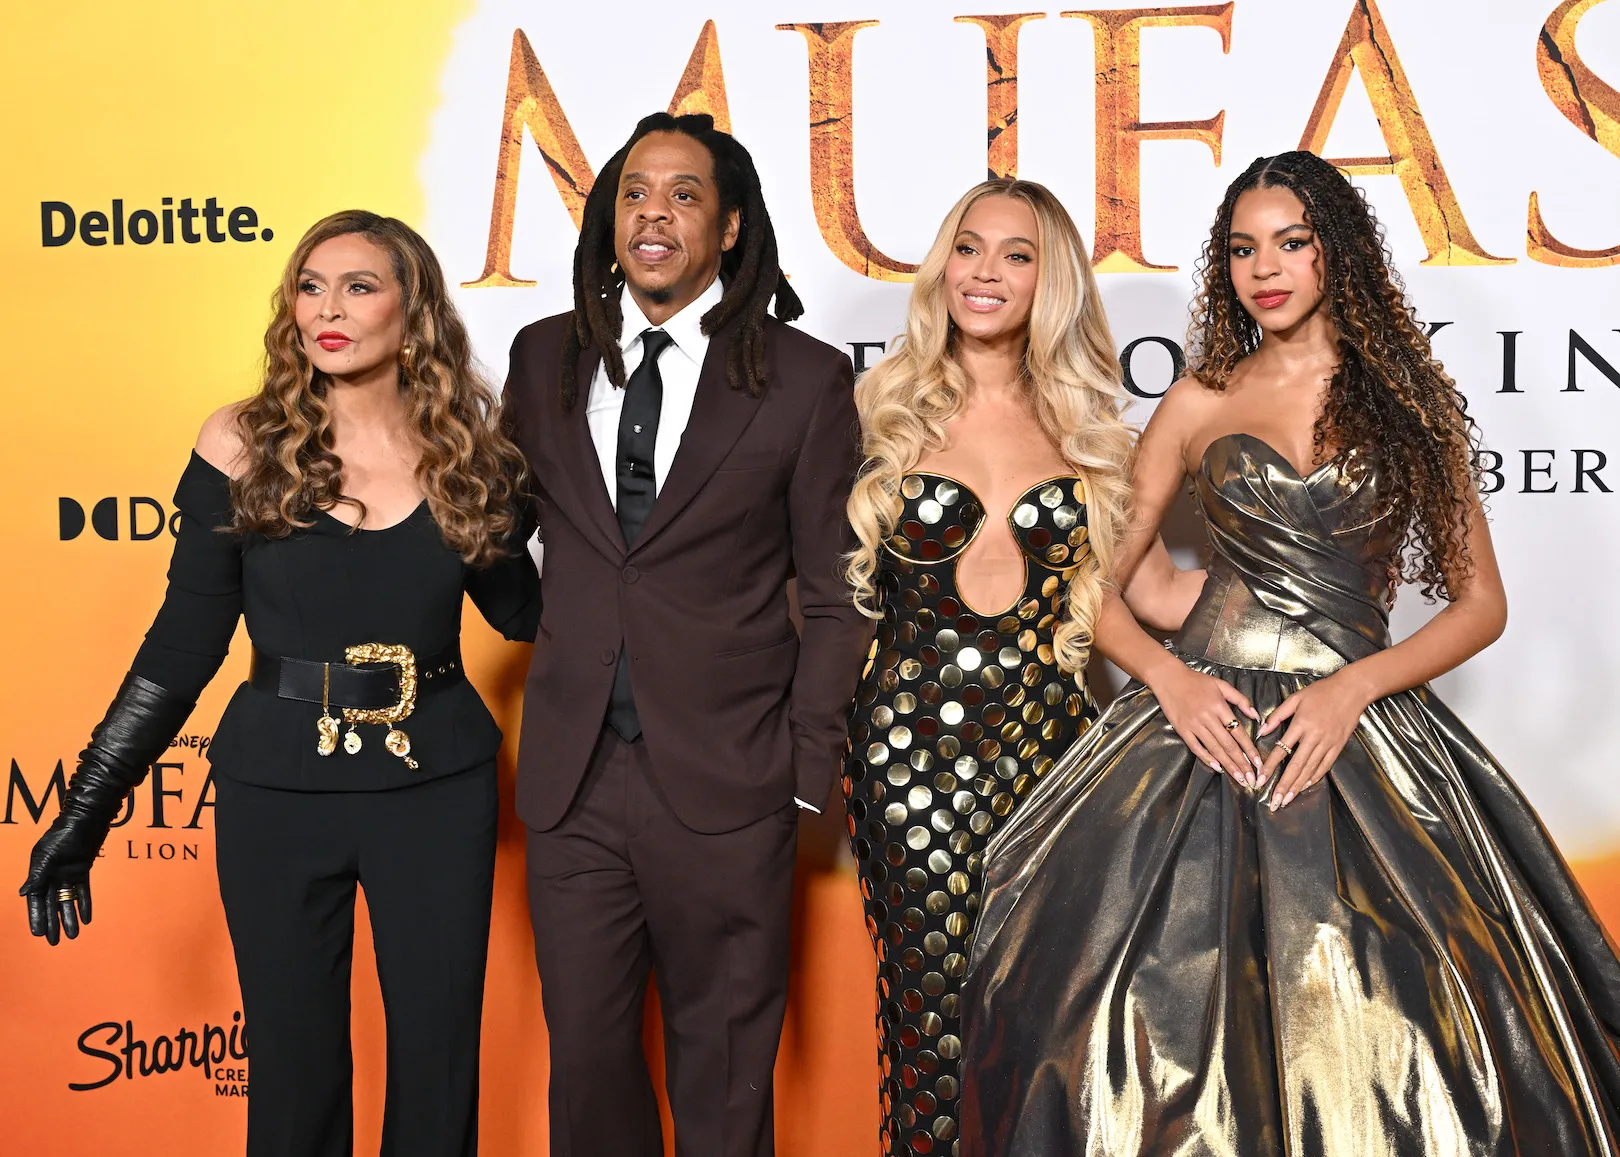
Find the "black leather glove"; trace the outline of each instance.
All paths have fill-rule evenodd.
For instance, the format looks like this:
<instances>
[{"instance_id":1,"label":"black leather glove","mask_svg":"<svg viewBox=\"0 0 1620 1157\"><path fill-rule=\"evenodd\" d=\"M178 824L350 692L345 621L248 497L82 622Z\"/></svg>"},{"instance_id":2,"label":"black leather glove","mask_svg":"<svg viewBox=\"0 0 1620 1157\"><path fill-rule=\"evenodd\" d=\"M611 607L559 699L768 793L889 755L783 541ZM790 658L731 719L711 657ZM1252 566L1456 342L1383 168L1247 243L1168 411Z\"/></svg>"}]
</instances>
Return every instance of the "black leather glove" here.
<instances>
[{"instance_id":1,"label":"black leather glove","mask_svg":"<svg viewBox=\"0 0 1620 1157\"><path fill-rule=\"evenodd\" d=\"M143 782L152 764L177 735L196 704L132 673L126 677L102 722L94 729L64 796L59 815L32 848L29 873L19 893L26 898L30 931L55 946L63 929L71 940L91 918L89 872L129 791Z\"/></svg>"}]
</instances>

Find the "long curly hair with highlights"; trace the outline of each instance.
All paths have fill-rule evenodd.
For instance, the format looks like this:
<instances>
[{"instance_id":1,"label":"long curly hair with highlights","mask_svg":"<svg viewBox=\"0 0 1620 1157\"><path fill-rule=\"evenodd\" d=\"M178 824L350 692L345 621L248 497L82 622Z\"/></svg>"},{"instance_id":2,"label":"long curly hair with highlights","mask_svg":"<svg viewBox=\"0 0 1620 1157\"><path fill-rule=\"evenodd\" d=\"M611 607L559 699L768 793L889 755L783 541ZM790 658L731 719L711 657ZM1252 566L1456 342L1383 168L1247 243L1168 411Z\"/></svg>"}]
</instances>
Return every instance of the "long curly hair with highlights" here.
<instances>
[{"instance_id":1,"label":"long curly hair with highlights","mask_svg":"<svg viewBox=\"0 0 1620 1157\"><path fill-rule=\"evenodd\" d=\"M244 471L230 483L235 530L279 539L310 525L313 514L346 503L358 508L363 523L365 505L343 494L343 463L334 450L333 415L327 400L331 379L314 367L304 349L294 314L301 274L313 250L330 238L359 234L386 252L401 290L404 321L398 384L422 452L415 474L443 538L470 565L485 567L514 549L508 539L518 525L519 488L525 475L522 455L499 430L497 396L476 370L467 331L451 300L440 265L425 240L403 222L359 209L331 214L311 227L294 249L272 299L273 316L265 335L265 369L261 390L239 406L235 419L243 442Z\"/></svg>"},{"instance_id":2,"label":"long curly hair with highlights","mask_svg":"<svg viewBox=\"0 0 1620 1157\"><path fill-rule=\"evenodd\" d=\"M1437 359L1392 264L1383 231L1363 193L1333 165L1310 152L1296 151L1255 160L1227 189L1199 263L1201 285L1194 304L1189 344L1189 370L1211 389L1224 390L1239 362L1258 348L1262 331L1237 298L1230 272L1230 238L1234 208L1241 195L1254 188L1286 188L1298 198L1317 239L1323 299L1337 332L1339 358L1314 427L1314 462L1327 459L1329 446L1342 465L1376 458L1382 465L1383 490L1378 496L1399 535L1389 566L1392 578L1419 585L1425 598L1455 598L1457 582L1472 573L1467 528L1481 491L1479 430L1468 412L1465 398Z\"/></svg>"},{"instance_id":3,"label":"long curly hair with highlights","mask_svg":"<svg viewBox=\"0 0 1620 1157\"><path fill-rule=\"evenodd\" d=\"M929 452L945 446L947 425L965 406L972 386L957 357L955 330L947 309L946 267L969 209L982 198L1002 195L1028 204L1037 221L1037 278L1022 367L1029 404L1044 431L1085 486L1089 557L1070 575L1064 618L1053 627L1053 647L1061 666L1072 673L1085 667L1128 507L1128 477L1136 436L1121 418L1125 403L1119 363L1098 286L1081 235L1059 200L1040 183L999 177L974 186L950 209L917 273L909 301L904 333L878 365L862 375L856 387L865 462L847 502L847 513L861 545L847 557L845 572L859 609L872 618L880 617L878 584L879 554L899 515L902 478Z\"/></svg>"}]
</instances>

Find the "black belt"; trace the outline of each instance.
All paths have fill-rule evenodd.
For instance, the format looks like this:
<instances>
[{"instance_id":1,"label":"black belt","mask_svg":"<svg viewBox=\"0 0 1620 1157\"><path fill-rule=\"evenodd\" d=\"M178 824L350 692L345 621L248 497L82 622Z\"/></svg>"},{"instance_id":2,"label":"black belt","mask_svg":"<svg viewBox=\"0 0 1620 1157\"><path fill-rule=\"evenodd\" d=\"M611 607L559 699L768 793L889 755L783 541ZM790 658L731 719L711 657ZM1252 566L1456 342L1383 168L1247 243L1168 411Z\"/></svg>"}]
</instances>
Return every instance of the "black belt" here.
<instances>
[{"instance_id":1,"label":"black belt","mask_svg":"<svg viewBox=\"0 0 1620 1157\"><path fill-rule=\"evenodd\" d=\"M256 689L287 699L321 704L323 700L333 709L383 710L396 704L400 699L399 667L391 663L354 664L316 661L271 656L254 647L248 683ZM465 679L458 643L434 655L416 658L417 697Z\"/></svg>"}]
</instances>

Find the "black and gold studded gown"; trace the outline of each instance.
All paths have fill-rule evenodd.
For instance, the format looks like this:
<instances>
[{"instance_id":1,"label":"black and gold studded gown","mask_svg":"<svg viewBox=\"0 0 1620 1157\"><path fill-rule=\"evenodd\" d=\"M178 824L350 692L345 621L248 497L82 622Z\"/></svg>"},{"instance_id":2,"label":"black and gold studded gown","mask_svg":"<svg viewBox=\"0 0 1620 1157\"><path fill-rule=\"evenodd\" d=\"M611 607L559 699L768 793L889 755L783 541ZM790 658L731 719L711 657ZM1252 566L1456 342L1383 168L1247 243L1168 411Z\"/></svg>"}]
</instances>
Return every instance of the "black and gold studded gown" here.
<instances>
[{"instance_id":1,"label":"black and gold studded gown","mask_svg":"<svg viewBox=\"0 0 1620 1157\"><path fill-rule=\"evenodd\" d=\"M902 482L903 510L880 558L879 586L884 614L852 708L843 787L867 920L879 959L877 1028L881 1071L882 1149L885 1154L949 1154L955 1150L961 1048L959 987L978 904L982 854L988 838L1097 714L1082 681L1062 673L1055 661L1051 639L1067 581L1079 565L1090 565L1083 482L1074 476L1049 479L1025 491L1007 517L1025 559L1025 588L1010 607L985 616L966 607L957 588L956 565L983 525L984 511L972 492L950 477L912 472Z\"/></svg>"},{"instance_id":2,"label":"black and gold studded gown","mask_svg":"<svg viewBox=\"0 0 1620 1157\"><path fill-rule=\"evenodd\" d=\"M983 908L963 992L965 1038L961 1157L1613 1157L1620 1149L1620 960L1533 810L1492 756L1427 686L1375 700L1323 780L1273 814L1260 791L1201 766L1168 724L1151 690L1132 683L1038 787L987 849ZM1303 476L1262 440L1234 433L1210 444L1194 482L1215 555L1198 603L1171 644L1186 665L1233 683L1264 714L1301 688L1389 645L1387 559L1399 536L1382 512L1378 464L1330 462Z\"/></svg>"}]
</instances>

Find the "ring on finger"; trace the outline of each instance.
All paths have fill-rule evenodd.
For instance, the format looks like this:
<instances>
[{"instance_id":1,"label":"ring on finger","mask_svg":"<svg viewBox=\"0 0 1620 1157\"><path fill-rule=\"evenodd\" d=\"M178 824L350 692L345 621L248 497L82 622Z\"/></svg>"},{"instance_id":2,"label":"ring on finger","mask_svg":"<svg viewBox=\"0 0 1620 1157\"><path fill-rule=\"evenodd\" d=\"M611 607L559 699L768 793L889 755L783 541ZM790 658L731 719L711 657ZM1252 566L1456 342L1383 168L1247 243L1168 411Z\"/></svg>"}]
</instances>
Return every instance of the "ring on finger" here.
<instances>
[{"instance_id":1,"label":"ring on finger","mask_svg":"<svg viewBox=\"0 0 1620 1157\"><path fill-rule=\"evenodd\" d=\"M1295 748L1285 742L1279 741L1277 745L1280 748L1290 757L1293 755Z\"/></svg>"},{"instance_id":2,"label":"ring on finger","mask_svg":"<svg viewBox=\"0 0 1620 1157\"><path fill-rule=\"evenodd\" d=\"M1234 717L1223 725L1226 729L1230 731L1238 729L1241 725L1240 721Z\"/></svg>"},{"instance_id":3,"label":"ring on finger","mask_svg":"<svg viewBox=\"0 0 1620 1157\"><path fill-rule=\"evenodd\" d=\"M70 888L65 887L58 890L57 895L58 901L67 902L74 900L74 891Z\"/></svg>"}]
</instances>

